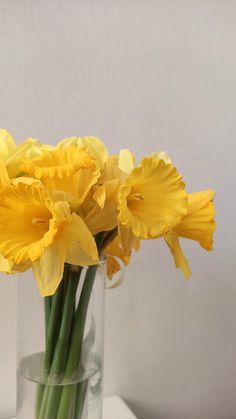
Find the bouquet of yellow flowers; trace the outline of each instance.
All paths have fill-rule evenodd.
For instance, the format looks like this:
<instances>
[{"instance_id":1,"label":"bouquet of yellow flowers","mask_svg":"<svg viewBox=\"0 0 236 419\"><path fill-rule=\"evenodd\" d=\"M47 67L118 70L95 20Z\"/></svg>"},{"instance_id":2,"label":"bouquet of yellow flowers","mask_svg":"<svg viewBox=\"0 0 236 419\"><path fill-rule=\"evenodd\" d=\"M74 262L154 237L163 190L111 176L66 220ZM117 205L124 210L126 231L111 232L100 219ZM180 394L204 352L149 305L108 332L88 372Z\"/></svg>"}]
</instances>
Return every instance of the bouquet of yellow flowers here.
<instances>
[{"instance_id":1,"label":"bouquet of yellow flowers","mask_svg":"<svg viewBox=\"0 0 236 419\"><path fill-rule=\"evenodd\" d=\"M127 149L121 150L118 155L109 156L106 146L96 137L72 137L63 139L55 146L42 144L37 140L30 138L17 145L10 134L2 128L0 135L0 271L10 273L23 272L32 268L39 291L45 302L46 347L44 358L44 366L48 379L54 375L68 377L79 364L86 314L97 267L102 258L106 258L107 275L110 279L120 270L122 265L128 265L131 259L133 250L138 251L141 240L159 238L164 239L173 257L176 267L181 269L187 278L190 274L189 266L180 246L180 237L195 240L206 250L212 250L212 236L215 229L213 199L214 193L212 189L187 194L182 177L172 163L169 156L164 152L156 152L143 158L137 166L134 154ZM46 381L44 385L38 387L35 415L37 419L81 419L84 401L83 390L78 391L77 396L73 395L73 386L69 389L64 386L53 386ZM75 296L83 267L88 267L77 306L75 302ZM58 303L63 297L63 302Z\"/></svg>"}]
</instances>

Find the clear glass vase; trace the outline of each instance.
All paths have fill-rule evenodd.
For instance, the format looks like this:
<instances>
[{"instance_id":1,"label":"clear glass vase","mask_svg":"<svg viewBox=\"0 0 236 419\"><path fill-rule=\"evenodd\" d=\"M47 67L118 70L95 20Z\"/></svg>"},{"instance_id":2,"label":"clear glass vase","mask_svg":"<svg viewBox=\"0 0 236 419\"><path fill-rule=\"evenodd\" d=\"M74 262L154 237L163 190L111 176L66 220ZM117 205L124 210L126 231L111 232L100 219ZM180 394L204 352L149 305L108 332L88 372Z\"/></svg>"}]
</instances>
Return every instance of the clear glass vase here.
<instances>
[{"instance_id":1,"label":"clear glass vase","mask_svg":"<svg viewBox=\"0 0 236 419\"><path fill-rule=\"evenodd\" d=\"M65 265L63 279L56 293L51 297L41 298L31 271L26 272L18 279L18 337L17 400L17 419L102 419L103 356L104 334L104 311L106 262L102 262L97 266L82 268L69 265Z\"/></svg>"}]
</instances>

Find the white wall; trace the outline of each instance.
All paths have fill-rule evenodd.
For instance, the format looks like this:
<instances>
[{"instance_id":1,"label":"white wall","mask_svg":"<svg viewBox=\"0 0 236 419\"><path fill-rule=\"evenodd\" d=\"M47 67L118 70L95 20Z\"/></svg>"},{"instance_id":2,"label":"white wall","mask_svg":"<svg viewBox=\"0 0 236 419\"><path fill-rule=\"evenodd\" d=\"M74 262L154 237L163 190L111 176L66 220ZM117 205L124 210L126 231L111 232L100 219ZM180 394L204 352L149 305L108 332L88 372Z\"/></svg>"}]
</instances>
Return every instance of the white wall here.
<instances>
[{"instance_id":1,"label":"white wall","mask_svg":"<svg viewBox=\"0 0 236 419\"><path fill-rule=\"evenodd\" d=\"M212 0L113 0L53 0L49 1L15 0L1 0L0 8L0 124L21 140L30 135L52 143L65 136L91 134L99 136L104 140L112 153L125 146L134 150L139 157L155 150L166 149L184 176L190 191L213 187L218 191L216 200L218 225L214 253L207 254L195 243L183 243L193 271L192 279L187 283L175 269L167 249L162 241L144 243L128 271L125 284L118 289L107 294L106 369L105 394L118 394L128 401L140 419L236 419L236 317L235 210L236 58L235 39L236 2ZM16 281L12 278L0 281L0 411L14 410L14 370Z\"/></svg>"}]
</instances>

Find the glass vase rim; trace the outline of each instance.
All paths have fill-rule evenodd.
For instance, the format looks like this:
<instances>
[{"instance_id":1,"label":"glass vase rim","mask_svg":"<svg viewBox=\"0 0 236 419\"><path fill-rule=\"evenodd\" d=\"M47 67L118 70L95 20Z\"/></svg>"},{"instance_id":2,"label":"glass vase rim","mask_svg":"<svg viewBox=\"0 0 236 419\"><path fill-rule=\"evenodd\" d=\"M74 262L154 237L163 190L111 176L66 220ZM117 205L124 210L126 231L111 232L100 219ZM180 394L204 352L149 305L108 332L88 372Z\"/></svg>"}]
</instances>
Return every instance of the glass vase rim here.
<instances>
[{"instance_id":1,"label":"glass vase rim","mask_svg":"<svg viewBox=\"0 0 236 419\"><path fill-rule=\"evenodd\" d=\"M93 265L86 265L82 266L78 265L66 264L67 265L77 269L81 267L81 268L85 269L83 268L88 268L92 266L97 266L99 267L104 266L107 261L107 257L106 256L102 256L99 260L99 262Z\"/></svg>"}]
</instances>

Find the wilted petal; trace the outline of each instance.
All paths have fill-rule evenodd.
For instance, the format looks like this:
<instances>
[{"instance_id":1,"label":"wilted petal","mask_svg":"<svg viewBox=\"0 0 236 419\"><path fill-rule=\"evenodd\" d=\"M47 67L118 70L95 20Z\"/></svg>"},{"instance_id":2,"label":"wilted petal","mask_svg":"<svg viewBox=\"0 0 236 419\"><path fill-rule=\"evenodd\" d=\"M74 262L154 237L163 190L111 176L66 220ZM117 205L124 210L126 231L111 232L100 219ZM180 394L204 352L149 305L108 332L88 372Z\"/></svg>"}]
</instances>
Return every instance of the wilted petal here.
<instances>
[{"instance_id":1,"label":"wilted petal","mask_svg":"<svg viewBox=\"0 0 236 419\"><path fill-rule=\"evenodd\" d=\"M124 227L123 225L119 223L118 227L119 235L119 239L124 252L124 254L129 255L134 247L136 251L136 248L138 251L139 247L139 244L138 246L139 239L136 238L133 233L131 229L129 228Z\"/></svg>"},{"instance_id":2,"label":"wilted petal","mask_svg":"<svg viewBox=\"0 0 236 419\"><path fill-rule=\"evenodd\" d=\"M112 279L113 275L120 271L121 269L120 263L119 263L115 257L111 256L107 256L107 275L109 279Z\"/></svg>"},{"instance_id":3,"label":"wilted petal","mask_svg":"<svg viewBox=\"0 0 236 419\"><path fill-rule=\"evenodd\" d=\"M125 265L128 265L130 260L131 253L131 249L127 252L125 252L123 247L121 243L120 237L119 235L114 238L114 239L104 250L104 254L108 256L114 256L120 259L124 262Z\"/></svg>"},{"instance_id":4,"label":"wilted petal","mask_svg":"<svg viewBox=\"0 0 236 419\"><path fill-rule=\"evenodd\" d=\"M170 231L164 234L164 236L165 240L169 247L175 262L176 267L181 269L185 277L185 278L189 278L190 274L191 276L191 271L190 271L187 259L184 256L182 252L177 234L173 231Z\"/></svg>"}]
</instances>

